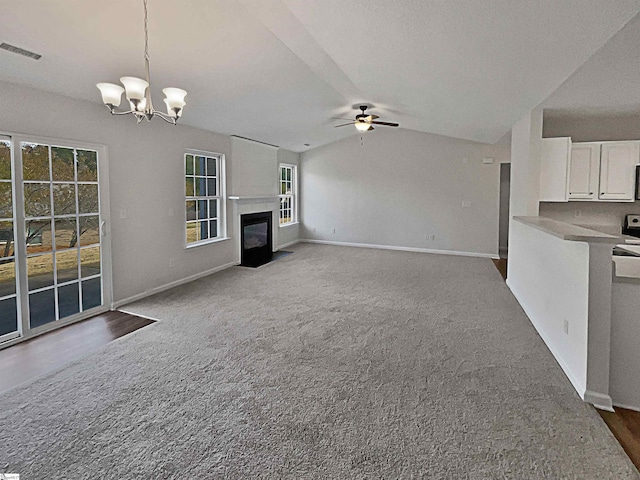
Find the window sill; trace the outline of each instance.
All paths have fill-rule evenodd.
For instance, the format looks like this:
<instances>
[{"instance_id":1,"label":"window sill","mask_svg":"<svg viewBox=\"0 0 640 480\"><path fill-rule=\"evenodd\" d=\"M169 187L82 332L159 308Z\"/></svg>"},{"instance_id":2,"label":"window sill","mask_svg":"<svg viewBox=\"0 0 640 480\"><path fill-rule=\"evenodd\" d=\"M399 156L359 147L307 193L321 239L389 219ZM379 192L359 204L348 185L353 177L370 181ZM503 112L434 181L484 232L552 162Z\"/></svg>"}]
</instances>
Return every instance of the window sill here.
<instances>
[{"instance_id":1,"label":"window sill","mask_svg":"<svg viewBox=\"0 0 640 480\"><path fill-rule=\"evenodd\" d=\"M185 246L186 249L189 249L201 246L206 245L217 243L228 240L230 240L230 237L223 237L219 238L211 239L204 240L197 242L190 243Z\"/></svg>"},{"instance_id":2,"label":"window sill","mask_svg":"<svg viewBox=\"0 0 640 480\"><path fill-rule=\"evenodd\" d=\"M281 224L280 223L279 228L284 228L289 227L296 226L300 224L300 222L289 222L291 223Z\"/></svg>"}]
</instances>

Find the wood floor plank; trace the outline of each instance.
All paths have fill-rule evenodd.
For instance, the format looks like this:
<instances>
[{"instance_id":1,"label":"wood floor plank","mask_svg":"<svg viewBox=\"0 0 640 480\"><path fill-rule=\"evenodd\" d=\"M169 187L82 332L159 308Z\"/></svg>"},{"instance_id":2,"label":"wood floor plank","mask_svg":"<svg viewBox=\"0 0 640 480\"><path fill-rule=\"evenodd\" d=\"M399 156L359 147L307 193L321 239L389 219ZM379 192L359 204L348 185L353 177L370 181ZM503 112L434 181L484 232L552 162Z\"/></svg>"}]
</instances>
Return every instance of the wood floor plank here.
<instances>
[{"instance_id":1,"label":"wood floor plank","mask_svg":"<svg viewBox=\"0 0 640 480\"><path fill-rule=\"evenodd\" d=\"M615 408L615 412L610 412L598 410L598 412L614 435L638 470L640 470L640 413L625 409Z\"/></svg>"},{"instance_id":2,"label":"wood floor plank","mask_svg":"<svg viewBox=\"0 0 640 480\"><path fill-rule=\"evenodd\" d=\"M88 319L59 329L15 345L0 351L0 393L31 380L85 355L114 340L146 326L151 325L155 321L118 311L103 313Z\"/></svg>"}]
</instances>

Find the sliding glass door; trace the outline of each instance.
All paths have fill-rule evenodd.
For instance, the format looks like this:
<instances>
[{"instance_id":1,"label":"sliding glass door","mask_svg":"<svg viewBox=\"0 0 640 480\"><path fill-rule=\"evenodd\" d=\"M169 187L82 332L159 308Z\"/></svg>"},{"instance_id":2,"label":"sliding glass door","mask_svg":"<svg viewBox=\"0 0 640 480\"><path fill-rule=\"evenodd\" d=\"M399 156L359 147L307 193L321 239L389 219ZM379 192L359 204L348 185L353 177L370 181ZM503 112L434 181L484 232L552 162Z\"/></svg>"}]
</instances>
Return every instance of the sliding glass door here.
<instances>
[{"instance_id":1,"label":"sliding glass door","mask_svg":"<svg viewBox=\"0 0 640 480\"><path fill-rule=\"evenodd\" d=\"M13 201L12 146L10 137L0 135L0 342L13 339L19 336L19 329L18 306L16 276L16 260L14 244L14 233L15 223Z\"/></svg>"},{"instance_id":2,"label":"sliding glass door","mask_svg":"<svg viewBox=\"0 0 640 480\"><path fill-rule=\"evenodd\" d=\"M0 245L6 253L1 257L0 272L0 302L7 302L0 315L0 341L21 335L30 336L85 317L106 309L110 294L109 257L105 242L106 215L101 207L106 204L102 176L106 176L101 164L106 161L100 147L89 147L68 142L61 142L14 136L8 139L4 137L0 146L0 243L4 237L12 239ZM11 179L4 171L3 145L9 153Z\"/></svg>"}]
</instances>

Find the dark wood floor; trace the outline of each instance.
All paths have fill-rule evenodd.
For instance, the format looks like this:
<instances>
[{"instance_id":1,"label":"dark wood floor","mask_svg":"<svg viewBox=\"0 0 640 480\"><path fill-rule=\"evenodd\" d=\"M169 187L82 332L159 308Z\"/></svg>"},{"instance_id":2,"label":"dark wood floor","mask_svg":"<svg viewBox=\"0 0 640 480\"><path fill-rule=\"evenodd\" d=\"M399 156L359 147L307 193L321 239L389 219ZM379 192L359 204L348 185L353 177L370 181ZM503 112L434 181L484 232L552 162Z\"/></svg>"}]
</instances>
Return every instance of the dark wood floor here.
<instances>
[{"instance_id":1,"label":"dark wood floor","mask_svg":"<svg viewBox=\"0 0 640 480\"><path fill-rule=\"evenodd\" d=\"M597 410L600 415L625 451L638 470L640 470L640 412L619 408L615 408L615 412L610 412ZM506 280L507 274L507 259L502 258L500 259L493 259L494 264L504 279Z\"/></svg>"},{"instance_id":2,"label":"dark wood floor","mask_svg":"<svg viewBox=\"0 0 640 480\"><path fill-rule=\"evenodd\" d=\"M616 407L614 412L610 412L598 410L598 412L621 445L638 470L640 470L640 412Z\"/></svg>"},{"instance_id":3,"label":"dark wood floor","mask_svg":"<svg viewBox=\"0 0 640 480\"><path fill-rule=\"evenodd\" d=\"M81 357L114 340L155 322L151 320L117 311L111 311L59 329L7 348L0 351L0 394L18 385L34 379L65 364Z\"/></svg>"},{"instance_id":4,"label":"dark wood floor","mask_svg":"<svg viewBox=\"0 0 640 480\"><path fill-rule=\"evenodd\" d=\"M496 267L500 273L504 280L506 280L507 276L507 259L505 258L501 258L497 259L493 259L493 262Z\"/></svg>"}]
</instances>

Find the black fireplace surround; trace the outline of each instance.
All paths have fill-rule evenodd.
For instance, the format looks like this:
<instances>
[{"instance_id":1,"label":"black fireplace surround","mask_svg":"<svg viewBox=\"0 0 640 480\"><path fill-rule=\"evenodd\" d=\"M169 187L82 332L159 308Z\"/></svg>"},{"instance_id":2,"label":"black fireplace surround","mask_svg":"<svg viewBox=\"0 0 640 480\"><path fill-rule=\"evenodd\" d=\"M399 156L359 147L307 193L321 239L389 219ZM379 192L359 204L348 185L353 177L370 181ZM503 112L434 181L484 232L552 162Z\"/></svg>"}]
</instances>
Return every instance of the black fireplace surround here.
<instances>
[{"instance_id":1,"label":"black fireplace surround","mask_svg":"<svg viewBox=\"0 0 640 480\"><path fill-rule=\"evenodd\" d=\"M272 242L272 211L240 215L241 225L241 265L249 267L257 267L271 261L273 255Z\"/></svg>"}]
</instances>

